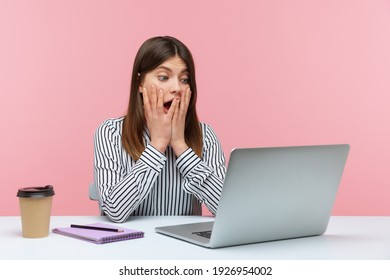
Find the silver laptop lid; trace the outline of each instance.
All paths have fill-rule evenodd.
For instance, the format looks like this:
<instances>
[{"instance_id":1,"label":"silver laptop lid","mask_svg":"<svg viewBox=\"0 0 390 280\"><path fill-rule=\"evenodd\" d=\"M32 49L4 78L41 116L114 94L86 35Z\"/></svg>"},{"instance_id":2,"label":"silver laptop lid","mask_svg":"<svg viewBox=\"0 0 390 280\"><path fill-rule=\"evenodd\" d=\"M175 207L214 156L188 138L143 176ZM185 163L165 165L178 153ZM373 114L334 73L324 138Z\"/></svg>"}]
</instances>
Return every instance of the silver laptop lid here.
<instances>
[{"instance_id":1,"label":"silver laptop lid","mask_svg":"<svg viewBox=\"0 0 390 280\"><path fill-rule=\"evenodd\" d=\"M320 146L311 146L237 149L232 151L221 198L210 241L210 247L219 247L316 235L323 234L327 227L349 150L349 145L322 145Z\"/></svg>"}]
</instances>

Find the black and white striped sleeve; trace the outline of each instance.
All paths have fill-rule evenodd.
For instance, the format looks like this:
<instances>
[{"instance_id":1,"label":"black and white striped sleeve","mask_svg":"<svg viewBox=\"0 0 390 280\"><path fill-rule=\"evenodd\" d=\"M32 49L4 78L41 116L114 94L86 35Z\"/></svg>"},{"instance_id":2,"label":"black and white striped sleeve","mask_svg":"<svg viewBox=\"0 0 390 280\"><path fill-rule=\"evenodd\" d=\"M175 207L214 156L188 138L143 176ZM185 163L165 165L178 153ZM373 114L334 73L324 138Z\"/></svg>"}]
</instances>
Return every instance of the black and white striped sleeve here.
<instances>
[{"instance_id":1,"label":"black and white striped sleeve","mask_svg":"<svg viewBox=\"0 0 390 280\"><path fill-rule=\"evenodd\" d=\"M197 156L191 148L187 149L177 160L177 166L184 178L184 189L195 196L200 201L205 204L212 214L216 214L221 193L226 172L225 157L220 143L211 127L203 123L204 143L202 159Z\"/></svg>"},{"instance_id":2,"label":"black and white striped sleeve","mask_svg":"<svg viewBox=\"0 0 390 280\"><path fill-rule=\"evenodd\" d=\"M113 123L106 121L95 131L94 149L95 183L98 187L101 203L102 210L113 222L124 222L146 197L151 190L166 161L166 157L150 145L147 145L139 160L138 160L127 173L125 168L122 164L121 158L124 152L121 145L121 135Z\"/></svg>"}]
</instances>

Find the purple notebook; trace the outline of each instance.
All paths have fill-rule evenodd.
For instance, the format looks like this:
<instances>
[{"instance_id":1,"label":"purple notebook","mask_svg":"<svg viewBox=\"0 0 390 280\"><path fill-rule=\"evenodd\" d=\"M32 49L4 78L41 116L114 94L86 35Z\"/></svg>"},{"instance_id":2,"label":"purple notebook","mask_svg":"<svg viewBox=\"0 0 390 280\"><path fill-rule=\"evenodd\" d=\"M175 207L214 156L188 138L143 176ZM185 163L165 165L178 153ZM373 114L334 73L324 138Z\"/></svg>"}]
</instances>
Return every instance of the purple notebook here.
<instances>
[{"instance_id":1,"label":"purple notebook","mask_svg":"<svg viewBox=\"0 0 390 280\"><path fill-rule=\"evenodd\" d=\"M52 233L55 233L87 241L99 244L114 242L144 237L144 232L138 230L134 230L110 225L102 223L94 223L92 224L87 224L86 226L102 227L109 228L114 228L123 230L123 232L113 232L97 230L85 229L69 227L63 228L54 228Z\"/></svg>"}]
</instances>

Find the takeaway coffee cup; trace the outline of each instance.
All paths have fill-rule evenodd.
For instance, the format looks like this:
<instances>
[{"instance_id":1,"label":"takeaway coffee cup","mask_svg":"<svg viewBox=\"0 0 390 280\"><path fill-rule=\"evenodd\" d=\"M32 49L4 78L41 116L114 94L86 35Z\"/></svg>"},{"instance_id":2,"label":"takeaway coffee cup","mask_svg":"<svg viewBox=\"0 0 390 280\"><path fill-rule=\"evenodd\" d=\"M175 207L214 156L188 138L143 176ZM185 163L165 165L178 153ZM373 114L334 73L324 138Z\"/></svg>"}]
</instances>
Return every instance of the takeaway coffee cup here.
<instances>
[{"instance_id":1,"label":"takeaway coffee cup","mask_svg":"<svg viewBox=\"0 0 390 280\"><path fill-rule=\"evenodd\" d=\"M23 237L28 238L38 238L47 237L49 233L50 218L51 214L52 198L54 194L53 186L49 185L41 187L36 187L22 188L18 190L17 197L19 197L19 201L21 216Z\"/></svg>"}]
</instances>

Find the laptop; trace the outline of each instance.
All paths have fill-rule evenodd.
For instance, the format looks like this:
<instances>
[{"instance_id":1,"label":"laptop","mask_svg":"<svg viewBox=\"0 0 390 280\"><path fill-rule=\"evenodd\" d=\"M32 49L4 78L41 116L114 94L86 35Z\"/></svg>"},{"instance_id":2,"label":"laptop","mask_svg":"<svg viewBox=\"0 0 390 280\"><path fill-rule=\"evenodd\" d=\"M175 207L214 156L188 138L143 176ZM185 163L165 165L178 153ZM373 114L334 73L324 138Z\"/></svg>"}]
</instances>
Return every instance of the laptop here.
<instances>
[{"instance_id":1,"label":"laptop","mask_svg":"<svg viewBox=\"0 0 390 280\"><path fill-rule=\"evenodd\" d=\"M155 232L210 248L214 248L320 235L326 231L350 147L346 144L331 145L258 148L242 148L234 149L231 154L216 216L213 222L206 222L156 227Z\"/></svg>"}]
</instances>

